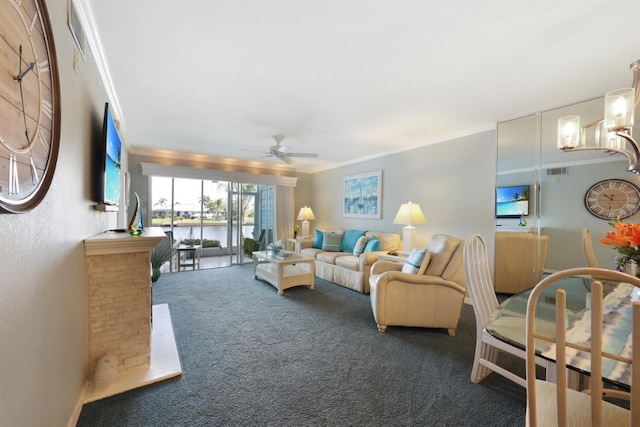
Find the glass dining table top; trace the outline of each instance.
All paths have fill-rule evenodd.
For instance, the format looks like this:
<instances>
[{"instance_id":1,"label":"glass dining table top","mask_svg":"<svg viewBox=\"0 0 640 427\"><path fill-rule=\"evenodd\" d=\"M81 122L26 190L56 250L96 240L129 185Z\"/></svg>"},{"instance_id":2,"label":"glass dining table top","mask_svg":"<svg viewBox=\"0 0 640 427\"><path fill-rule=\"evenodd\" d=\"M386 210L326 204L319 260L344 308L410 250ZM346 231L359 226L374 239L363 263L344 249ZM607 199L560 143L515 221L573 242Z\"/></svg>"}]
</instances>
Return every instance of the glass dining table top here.
<instances>
[{"instance_id":1,"label":"glass dining table top","mask_svg":"<svg viewBox=\"0 0 640 427\"><path fill-rule=\"evenodd\" d=\"M590 336L590 318L591 278L575 277L568 277L553 284L540 295L536 312L536 331L555 337L555 290L565 289L567 304L567 341L586 344ZM605 344L605 350L618 355L631 352L631 333L632 317L631 313L633 286L626 283L603 282L604 300L604 315L606 319L603 332ZM526 337L526 313L527 303L531 289L505 299L493 313L485 328L491 335L516 347L525 349ZM603 363L603 375L616 384L627 387L630 382L630 366L622 362L606 359ZM566 363L573 368L585 373L590 373L588 356L575 355ZM555 347L547 342L536 341L536 350L539 355L555 362Z\"/></svg>"}]
</instances>

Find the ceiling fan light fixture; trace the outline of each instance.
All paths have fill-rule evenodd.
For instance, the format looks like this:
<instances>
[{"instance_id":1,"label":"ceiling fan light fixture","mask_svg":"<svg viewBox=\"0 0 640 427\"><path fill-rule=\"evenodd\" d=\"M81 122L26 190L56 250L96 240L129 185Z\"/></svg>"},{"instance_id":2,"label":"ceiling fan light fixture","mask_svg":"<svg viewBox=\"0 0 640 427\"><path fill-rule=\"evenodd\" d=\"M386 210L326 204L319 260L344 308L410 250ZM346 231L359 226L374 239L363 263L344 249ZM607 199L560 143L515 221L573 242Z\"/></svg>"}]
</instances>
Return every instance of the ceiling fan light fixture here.
<instances>
[{"instance_id":1,"label":"ceiling fan light fixture","mask_svg":"<svg viewBox=\"0 0 640 427\"><path fill-rule=\"evenodd\" d=\"M279 147L277 151L282 154L286 154L290 152L290 147L286 145L279 145Z\"/></svg>"}]
</instances>

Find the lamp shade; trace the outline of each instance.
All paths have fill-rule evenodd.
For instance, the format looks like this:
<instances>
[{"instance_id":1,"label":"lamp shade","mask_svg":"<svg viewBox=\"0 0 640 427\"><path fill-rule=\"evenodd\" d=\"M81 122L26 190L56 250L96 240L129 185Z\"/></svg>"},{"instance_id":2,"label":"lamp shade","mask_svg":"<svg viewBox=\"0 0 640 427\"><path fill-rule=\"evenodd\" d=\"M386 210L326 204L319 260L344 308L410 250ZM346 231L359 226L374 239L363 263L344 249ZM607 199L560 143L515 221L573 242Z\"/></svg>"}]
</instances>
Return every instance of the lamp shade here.
<instances>
[{"instance_id":1,"label":"lamp shade","mask_svg":"<svg viewBox=\"0 0 640 427\"><path fill-rule=\"evenodd\" d=\"M316 219L311 208L306 206L304 206L304 207L300 209L297 219L298 220L314 220Z\"/></svg>"},{"instance_id":2,"label":"lamp shade","mask_svg":"<svg viewBox=\"0 0 640 427\"><path fill-rule=\"evenodd\" d=\"M426 224L426 219L419 205L411 202L408 202L401 205L394 219L393 224L399 224L410 225L410 226L418 224Z\"/></svg>"}]
</instances>

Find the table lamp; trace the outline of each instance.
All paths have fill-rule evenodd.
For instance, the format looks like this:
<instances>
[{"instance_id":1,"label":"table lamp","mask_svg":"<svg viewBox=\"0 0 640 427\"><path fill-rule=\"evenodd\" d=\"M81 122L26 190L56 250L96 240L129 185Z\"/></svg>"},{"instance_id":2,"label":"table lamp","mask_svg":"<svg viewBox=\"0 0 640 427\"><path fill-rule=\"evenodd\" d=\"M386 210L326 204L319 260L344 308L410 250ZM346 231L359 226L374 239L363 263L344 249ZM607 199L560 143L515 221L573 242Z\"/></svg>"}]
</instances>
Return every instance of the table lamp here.
<instances>
[{"instance_id":1,"label":"table lamp","mask_svg":"<svg viewBox=\"0 0 640 427\"><path fill-rule=\"evenodd\" d=\"M416 230L414 225L419 224L426 224L426 219L419 205L409 201L408 203L403 203L400 207L393 222L395 224L406 224L403 228L403 254L409 254L412 249L412 240L414 239Z\"/></svg>"},{"instance_id":2,"label":"table lamp","mask_svg":"<svg viewBox=\"0 0 640 427\"><path fill-rule=\"evenodd\" d=\"M302 230L301 237L306 238L310 237L309 230L309 220L314 220L316 219L311 208L306 206L300 209L297 219L302 221Z\"/></svg>"}]
</instances>

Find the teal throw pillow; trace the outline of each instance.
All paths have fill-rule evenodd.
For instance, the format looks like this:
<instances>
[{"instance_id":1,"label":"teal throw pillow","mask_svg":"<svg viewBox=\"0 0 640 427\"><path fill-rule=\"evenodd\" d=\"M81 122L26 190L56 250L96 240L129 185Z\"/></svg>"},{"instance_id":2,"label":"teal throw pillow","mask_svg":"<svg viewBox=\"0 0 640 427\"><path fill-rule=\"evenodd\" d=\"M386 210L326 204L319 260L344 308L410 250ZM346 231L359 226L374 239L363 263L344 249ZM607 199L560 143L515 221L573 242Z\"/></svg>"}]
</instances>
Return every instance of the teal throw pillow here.
<instances>
[{"instance_id":1,"label":"teal throw pillow","mask_svg":"<svg viewBox=\"0 0 640 427\"><path fill-rule=\"evenodd\" d=\"M365 247L364 252L372 252L379 251L381 246L381 243L379 239L378 239L374 236L372 236L367 243Z\"/></svg>"},{"instance_id":2,"label":"teal throw pillow","mask_svg":"<svg viewBox=\"0 0 640 427\"><path fill-rule=\"evenodd\" d=\"M366 233L366 231L356 230L347 230L344 235L341 245L341 251L346 252L353 252L358 239Z\"/></svg>"},{"instance_id":3,"label":"teal throw pillow","mask_svg":"<svg viewBox=\"0 0 640 427\"><path fill-rule=\"evenodd\" d=\"M318 249L322 249L323 241L323 232L319 230L314 230L314 241L312 247Z\"/></svg>"},{"instance_id":4,"label":"teal throw pillow","mask_svg":"<svg viewBox=\"0 0 640 427\"><path fill-rule=\"evenodd\" d=\"M361 255L364 251L368 238L364 235L359 238L354 247L353 251L353 255L357 257Z\"/></svg>"},{"instance_id":5,"label":"teal throw pillow","mask_svg":"<svg viewBox=\"0 0 640 427\"><path fill-rule=\"evenodd\" d=\"M418 272L426 254L428 249L424 249L413 249L405 263L402 268L402 272L407 273L414 274L418 273Z\"/></svg>"},{"instance_id":6,"label":"teal throw pillow","mask_svg":"<svg viewBox=\"0 0 640 427\"><path fill-rule=\"evenodd\" d=\"M341 233L325 232L323 236L322 250L328 252L340 252L341 243L343 238L343 234Z\"/></svg>"}]
</instances>

